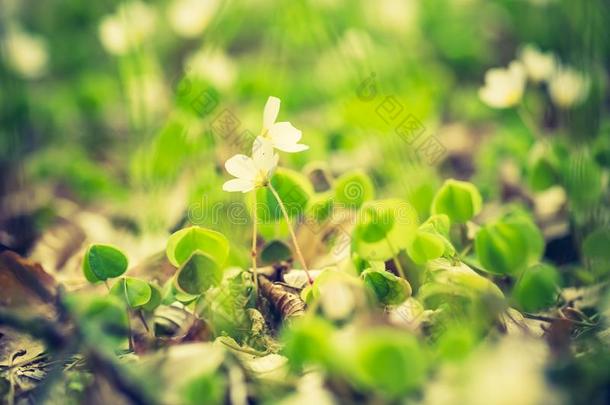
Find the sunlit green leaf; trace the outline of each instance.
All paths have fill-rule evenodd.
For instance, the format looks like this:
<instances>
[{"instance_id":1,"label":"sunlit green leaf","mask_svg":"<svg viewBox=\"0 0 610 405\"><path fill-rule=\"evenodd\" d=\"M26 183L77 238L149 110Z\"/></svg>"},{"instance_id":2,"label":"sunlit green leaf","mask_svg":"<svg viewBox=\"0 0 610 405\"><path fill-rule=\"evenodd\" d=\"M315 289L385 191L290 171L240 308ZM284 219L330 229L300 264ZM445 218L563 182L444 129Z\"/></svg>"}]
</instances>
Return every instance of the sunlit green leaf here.
<instances>
[{"instance_id":1,"label":"sunlit green leaf","mask_svg":"<svg viewBox=\"0 0 610 405\"><path fill-rule=\"evenodd\" d=\"M412 293L411 287L407 280L396 276L388 271L382 270L374 270L370 269L364 271L361 275L364 281L365 285L373 291L377 299L382 303L388 305L398 305L405 301Z\"/></svg>"},{"instance_id":2,"label":"sunlit green leaf","mask_svg":"<svg viewBox=\"0 0 610 405\"><path fill-rule=\"evenodd\" d=\"M417 226L417 214L411 205L399 199L389 199L366 202L359 211L355 228L352 235L352 249L361 257L366 260L386 260L394 256L402 249L406 248L414 237Z\"/></svg>"},{"instance_id":3,"label":"sunlit green leaf","mask_svg":"<svg viewBox=\"0 0 610 405\"><path fill-rule=\"evenodd\" d=\"M454 222L459 223L463 223L469 220L479 213L482 207L482 198L477 188L471 183L450 179L442 185L436 194L433 201L431 210L433 214L445 214Z\"/></svg>"},{"instance_id":4,"label":"sunlit green leaf","mask_svg":"<svg viewBox=\"0 0 610 405\"><path fill-rule=\"evenodd\" d=\"M85 254L83 262L83 271L88 281L93 282L102 281L120 276L127 270L128 264L126 256L117 248L111 245L95 244L90 246Z\"/></svg>"},{"instance_id":5,"label":"sunlit green leaf","mask_svg":"<svg viewBox=\"0 0 610 405\"><path fill-rule=\"evenodd\" d=\"M335 197L336 203L343 207L350 208L360 208L364 202L373 199L375 194L375 191L373 183L369 176L364 172L360 170L345 173L336 180L334 185Z\"/></svg>"},{"instance_id":6,"label":"sunlit green leaf","mask_svg":"<svg viewBox=\"0 0 610 405\"><path fill-rule=\"evenodd\" d=\"M228 257L229 251L229 243L226 237L219 232L206 228L196 226L192 226L181 230L171 235L168 241L166 251L168 259L174 266L179 267L197 251L204 253L217 263L218 266L222 266Z\"/></svg>"},{"instance_id":7,"label":"sunlit green leaf","mask_svg":"<svg viewBox=\"0 0 610 405\"><path fill-rule=\"evenodd\" d=\"M176 285L180 290L189 294L200 294L211 288L219 285L222 279L223 272L215 260L210 256L197 250L180 268L176 275Z\"/></svg>"},{"instance_id":8,"label":"sunlit green leaf","mask_svg":"<svg viewBox=\"0 0 610 405\"><path fill-rule=\"evenodd\" d=\"M143 307L149 303L153 294L151 286L145 281L130 277L125 277L118 280L112 287L110 293L123 300L132 308L139 308Z\"/></svg>"},{"instance_id":9,"label":"sunlit green leaf","mask_svg":"<svg viewBox=\"0 0 610 405\"><path fill-rule=\"evenodd\" d=\"M513 296L519 307L525 311L534 312L551 306L556 302L559 289L560 278L558 273L554 267L546 264L539 264L526 269L513 290Z\"/></svg>"}]
</instances>

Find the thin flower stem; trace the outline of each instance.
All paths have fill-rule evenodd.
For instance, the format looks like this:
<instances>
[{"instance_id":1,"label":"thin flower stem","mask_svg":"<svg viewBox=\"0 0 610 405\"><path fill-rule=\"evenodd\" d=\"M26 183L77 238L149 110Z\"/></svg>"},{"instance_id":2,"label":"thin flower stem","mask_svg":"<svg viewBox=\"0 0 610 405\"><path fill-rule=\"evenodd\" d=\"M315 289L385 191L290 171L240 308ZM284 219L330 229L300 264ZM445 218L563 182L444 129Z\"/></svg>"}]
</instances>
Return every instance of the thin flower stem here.
<instances>
[{"instance_id":1,"label":"thin flower stem","mask_svg":"<svg viewBox=\"0 0 610 405\"><path fill-rule=\"evenodd\" d=\"M299 260L300 261L307 276L308 281L311 286L313 284L313 280L308 270L307 264L304 259L290 220L288 213L279 195L271 183L270 181L268 184L269 188L277 201L283 214L288 226L289 231Z\"/></svg>"},{"instance_id":2,"label":"thin flower stem","mask_svg":"<svg viewBox=\"0 0 610 405\"><path fill-rule=\"evenodd\" d=\"M252 236L252 245L251 249L252 267L255 288L256 294L258 294L259 288L258 276L257 269L257 200L256 189L253 194L254 195L253 202L254 207L253 210L253 215L252 219L253 223Z\"/></svg>"}]
</instances>

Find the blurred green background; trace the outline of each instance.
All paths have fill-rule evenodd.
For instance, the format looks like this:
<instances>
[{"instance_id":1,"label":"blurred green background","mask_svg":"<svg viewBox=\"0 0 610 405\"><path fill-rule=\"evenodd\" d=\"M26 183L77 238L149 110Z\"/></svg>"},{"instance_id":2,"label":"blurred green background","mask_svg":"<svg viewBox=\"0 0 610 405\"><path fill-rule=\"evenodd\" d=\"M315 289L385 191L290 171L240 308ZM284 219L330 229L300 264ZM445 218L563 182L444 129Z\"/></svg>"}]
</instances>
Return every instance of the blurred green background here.
<instances>
[{"instance_id":1,"label":"blurred green background","mask_svg":"<svg viewBox=\"0 0 610 405\"><path fill-rule=\"evenodd\" d=\"M212 211L227 216L228 202L241 198L221 192L226 158L243 149L243 140L258 134L264 103L270 94L282 98L281 120L289 120L302 131L310 150L297 156L282 155L283 164L296 168L325 167L335 175L358 166L372 175L380 194L408 198L425 217L433 192L443 177L472 178L487 199L510 200L505 177L507 169L520 184L526 183L535 135L514 109L493 110L477 97L487 69L507 65L525 44L533 44L587 75L591 84L585 101L566 110L555 106L542 85L528 87L524 98L536 128L565 145L578 145L586 156L607 157L609 132L606 84L610 53L607 37L608 8L602 0L579 2L564 0L377 0L245 1L191 0L133 2L27 1L5 1L1 13L0 166L2 170L3 222L29 209L38 211L37 221L44 222L58 197L108 212L138 231L166 232L190 220L246 239L248 214L243 210L243 221L221 221ZM387 96L400 105L403 116L410 115L442 146L442 155L430 161L396 133L396 122L386 122L378 110ZM224 112L239 120L234 135L226 136L213 129Z\"/></svg>"}]
</instances>

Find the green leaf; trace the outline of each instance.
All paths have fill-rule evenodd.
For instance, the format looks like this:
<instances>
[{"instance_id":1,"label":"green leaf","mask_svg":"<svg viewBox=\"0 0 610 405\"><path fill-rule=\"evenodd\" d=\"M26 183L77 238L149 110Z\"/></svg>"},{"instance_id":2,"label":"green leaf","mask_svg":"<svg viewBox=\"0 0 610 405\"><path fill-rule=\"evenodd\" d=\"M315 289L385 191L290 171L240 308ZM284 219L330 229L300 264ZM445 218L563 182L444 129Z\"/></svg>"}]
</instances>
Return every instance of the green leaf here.
<instances>
[{"instance_id":1,"label":"green leaf","mask_svg":"<svg viewBox=\"0 0 610 405\"><path fill-rule=\"evenodd\" d=\"M384 304L389 305L399 305L411 296L412 290L410 284L404 279L396 276L388 271L382 270L373 270L369 269L364 271L361 275L366 286L372 290L379 301Z\"/></svg>"},{"instance_id":2,"label":"green leaf","mask_svg":"<svg viewBox=\"0 0 610 405\"><path fill-rule=\"evenodd\" d=\"M487 271L498 274L513 274L526 267L537 263L543 255L544 249L544 239L541 232L528 215L522 212L517 212L503 218L496 222L487 225L478 232L475 239L475 248L479 261Z\"/></svg>"},{"instance_id":3,"label":"green leaf","mask_svg":"<svg viewBox=\"0 0 610 405\"><path fill-rule=\"evenodd\" d=\"M445 251L445 241L443 237L435 232L431 232L423 230L421 228L417 231L413 240L407 247L407 252L413 261L418 264L424 264L426 261L435 259L441 257Z\"/></svg>"},{"instance_id":4,"label":"green leaf","mask_svg":"<svg viewBox=\"0 0 610 405\"><path fill-rule=\"evenodd\" d=\"M343 174L337 179L334 185L335 197L336 202L346 208L360 208L364 202L373 199L375 195L375 191L373 183L369 176L363 170L357 170Z\"/></svg>"},{"instance_id":5,"label":"green leaf","mask_svg":"<svg viewBox=\"0 0 610 405\"><path fill-rule=\"evenodd\" d=\"M460 223L464 223L472 218L479 213L482 207L482 198L477 188L472 183L450 179L447 179L436 194L433 200L431 210L433 214L445 214L450 218L452 222Z\"/></svg>"},{"instance_id":6,"label":"green leaf","mask_svg":"<svg viewBox=\"0 0 610 405\"><path fill-rule=\"evenodd\" d=\"M558 183L559 179L559 161L552 147L546 143L538 142L531 150L528 161L528 181L531 188L535 191L543 191Z\"/></svg>"},{"instance_id":7,"label":"green leaf","mask_svg":"<svg viewBox=\"0 0 610 405\"><path fill-rule=\"evenodd\" d=\"M271 183L277 192L286 209L289 217L293 218L303 214L313 193L313 188L309 180L301 173L291 170L279 167L271 179ZM263 223L274 222L283 218L283 214L279 205L275 197L268 187L256 189L256 210L258 220ZM249 210L252 206L253 193L249 193L247 198Z\"/></svg>"},{"instance_id":8,"label":"green leaf","mask_svg":"<svg viewBox=\"0 0 610 405\"><path fill-rule=\"evenodd\" d=\"M71 311L78 317L80 330L93 342L99 344L99 348L103 350L108 347L114 350L120 346L128 335L129 330L127 313L125 307L124 301L111 294L107 296L93 296L90 294L71 294L66 297L66 304Z\"/></svg>"},{"instance_id":9,"label":"green leaf","mask_svg":"<svg viewBox=\"0 0 610 405\"><path fill-rule=\"evenodd\" d=\"M328 364L332 355L331 338L335 328L326 320L316 317L301 317L292 322L283 331L281 335L281 340L283 344L282 350L282 354L288 358L291 369L297 371L302 370L304 366L312 364Z\"/></svg>"},{"instance_id":10,"label":"green leaf","mask_svg":"<svg viewBox=\"0 0 610 405\"><path fill-rule=\"evenodd\" d=\"M504 301L504 296L501 290L491 281L477 273L463 263L454 264L450 261L446 259L438 259L427 263L428 277L427 282L420 286L417 297L422 303L426 309L436 309L441 305L448 303L465 303L467 304L485 297L498 301Z\"/></svg>"},{"instance_id":11,"label":"green leaf","mask_svg":"<svg viewBox=\"0 0 610 405\"><path fill-rule=\"evenodd\" d=\"M427 361L424 351L414 336L404 332L387 328L376 328L365 332L358 338L354 362L353 374L357 382L365 387L378 391L381 395L392 398L400 396L419 387L425 380L427 372Z\"/></svg>"},{"instance_id":12,"label":"green leaf","mask_svg":"<svg viewBox=\"0 0 610 405\"><path fill-rule=\"evenodd\" d=\"M228 257L229 251L229 243L226 237L221 233L210 229L197 226L193 226L178 231L171 235L168 241L166 252L168 259L174 266L179 267L197 251L204 253L217 263L218 266L222 266Z\"/></svg>"},{"instance_id":13,"label":"green leaf","mask_svg":"<svg viewBox=\"0 0 610 405\"><path fill-rule=\"evenodd\" d=\"M111 289L110 293L126 302L131 308L140 308L148 304L151 300L153 294L151 286L146 282L137 278L125 277L116 282Z\"/></svg>"},{"instance_id":14,"label":"green leaf","mask_svg":"<svg viewBox=\"0 0 610 405\"><path fill-rule=\"evenodd\" d=\"M596 163L587 150L583 150L572 153L562 166L562 171L563 183L566 189L570 201L577 206L582 209L591 205L598 201L603 192L602 183L602 173L601 169Z\"/></svg>"},{"instance_id":15,"label":"green leaf","mask_svg":"<svg viewBox=\"0 0 610 405\"><path fill-rule=\"evenodd\" d=\"M142 308L147 311L151 312L155 310L161 303L162 299L162 292L160 288L155 284L151 283L149 283L149 285L151 289L151 297L147 304L145 304Z\"/></svg>"},{"instance_id":16,"label":"green leaf","mask_svg":"<svg viewBox=\"0 0 610 405\"><path fill-rule=\"evenodd\" d=\"M176 285L180 290L189 294L201 294L213 287L221 284L223 274L222 270L217 263L212 257L197 250L182 266L178 271L175 279Z\"/></svg>"},{"instance_id":17,"label":"green leaf","mask_svg":"<svg viewBox=\"0 0 610 405\"><path fill-rule=\"evenodd\" d=\"M88 249L84 256L83 267L84 274L88 281L93 283L98 281L102 281L121 276L127 269L128 265L128 261L125 255L117 248L111 245L97 244L93 244Z\"/></svg>"},{"instance_id":18,"label":"green leaf","mask_svg":"<svg viewBox=\"0 0 610 405\"><path fill-rule=\"evenodd\" d=\"M559 289L560 279L559 275L555 268L546 264L538 264L525 270L519 281L513 291L513 297L517 303L519 308L528 312L534 312L551 306L555 304Z\"/></svg>"},{"instance_id":19,"label":"green leaf","mask_svg":"<svg viewBox=\"0 0 610 405\"><path fill-rule=\"evenodd\" d=\"M584 255L589 258L592 259L604 260L610 262L610 229L606 228L600 228L590 233L585 239L582 246Z\"/></svg>"},{"instance_id":20,"label":"green leaf","mask_svg":"<svg viewBox=\"0 0 610 405\"><path fill-rule=\"evenodd\" d=\"M292 257L292 253L289 246L285 243L279 240L273 240L266 245L263 249L261 253L261 260L263 264L271 264L276 263L290 259Z\"/></svg>"},{"instance_id":21,"label":"green leaf","mask_svg":"<svg viewBox=\"0 0 610 405\"><path fill-rule=\"evenodd\" d=\"M411 205L399 199L387 199L366 202L359 211L352 237L352 248L362 259L369 260L384 261L396 255L401 249L405 249L413 239L417 228L417 214Z\"/></svg>"},{"instance_id":22,"label":"green leaf","mask_svg":"<svg viewBox=\"0 0 610 405\"><path fill-rule=\"evenodd\" d=\"M332 192L328 192L324 193L319 193L312 195L309 201L306 209L306 213L307 217L314 220L314 221L321 222L325 220L331 216L333 211L334 205L334 196Z\"/></svg>"}]
</instances>

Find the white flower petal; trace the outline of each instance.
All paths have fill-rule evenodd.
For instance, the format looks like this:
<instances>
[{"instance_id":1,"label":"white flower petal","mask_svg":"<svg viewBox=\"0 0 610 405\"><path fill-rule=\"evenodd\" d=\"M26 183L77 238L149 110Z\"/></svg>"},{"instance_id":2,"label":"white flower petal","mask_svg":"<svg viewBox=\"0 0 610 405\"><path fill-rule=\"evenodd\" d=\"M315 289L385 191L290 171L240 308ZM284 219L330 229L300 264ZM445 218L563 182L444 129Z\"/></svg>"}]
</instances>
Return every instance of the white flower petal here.
<instances>
[{"instance_id":1,"label":"white flower petal","mask_svg":"<svg viewBox=\"0 0 610 405\"><path fill-rule=\"evenodd\" d=\"M223 190L230 192L241 192L245 193L251 191L254 187L254 182L251 180L242 179L238 178L239 179L233 179L228 181L223 184Z\"/></svg>"},{"instance_id":2,"label":"white flower petal","mask_svg":"<svg viewBox=\"0 0 610 405\"><path fill-rule=\"evenodd\" d=\"M225 163L225 167L228 172L232 175L238 178L244 179L248 179L253 180L256 174L256 166L251 158L242 154L238 154L228 159Z\"/></svg>"},{"instance_id":3,"label":"white flower petal","mask_svg":"<svg viewBox=\"0 0 610 405\"><path fill-rule=\"evenodd\" d=\"M254 164L259 170L263 170L266 174L273 169L274 169L277 164L279 157L275 152L274 154L273 145L270 141L265 139L261 137L257 137L254 142L252 151Z\"/></svg>"},{"instance_id":4,"label":"white flower petal","mask_svg":"<svg viewBox=\"0 0 610 405\"><path fill-rule=\"evenodd\" d=\"M302 136L302 132L296 128L289 122L279 122L272 125L269 129L269 135L274 143L280 143L285 142L296 143L300 140Z\"/></svg>"},{"instance_id":5,"label":"white flower petal","mask_svg":"<svg viewBox=\"0 0 610 405\"><path fill-rule=\"evenodd\" d=\"M307 150L309 149L309 146L304 144L292 143L285 143L287 144L282 144L276 145L276 148L284 152L291 153L295 153Z\"/></svg>"},{"instance_id":6,"label":"white flower petal","mask_svg":"<svg viewBox=\"0 0 610 405\"><path fill-rule=\"evenodd\" d=\"M271 127L275 122L279 113L280 105L281 102L279 98L270 96L267 101L264 109L263 118L263 129L267 129Z\"/></svg>"}]
</instances>

